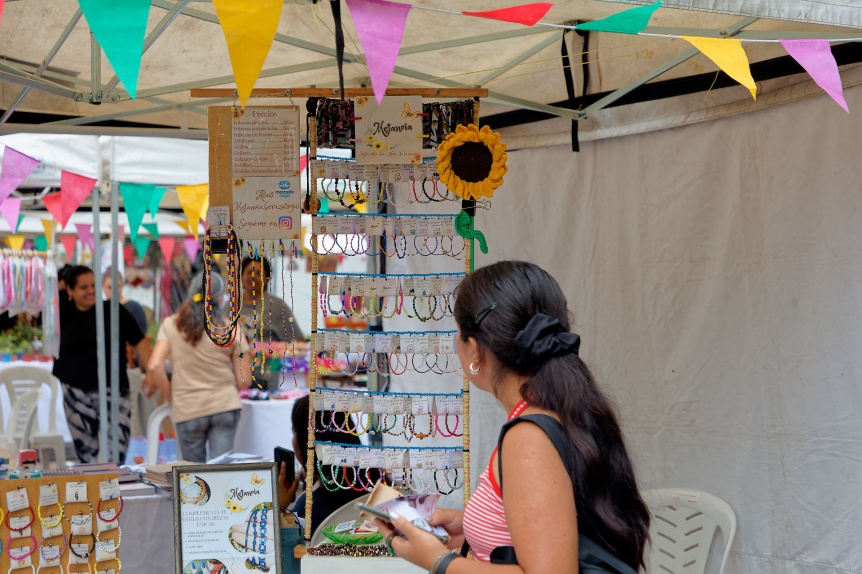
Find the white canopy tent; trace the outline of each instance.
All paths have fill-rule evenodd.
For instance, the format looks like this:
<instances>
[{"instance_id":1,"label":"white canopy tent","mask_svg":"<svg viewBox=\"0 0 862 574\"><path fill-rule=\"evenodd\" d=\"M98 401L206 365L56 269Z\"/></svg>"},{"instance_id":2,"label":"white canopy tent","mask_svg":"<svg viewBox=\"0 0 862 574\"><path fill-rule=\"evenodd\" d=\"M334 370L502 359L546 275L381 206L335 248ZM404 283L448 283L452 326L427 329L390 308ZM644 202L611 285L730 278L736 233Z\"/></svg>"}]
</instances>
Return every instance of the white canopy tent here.
<instances>
[{"instance_id":1,"label":"white canopy tent","mask_svg":"<svg viewBox=\"0 0 862 574\"><path fill-rule=\"evenodd\" d=\"M862 208L857 190L862 173L857 157L862 109L862 75L855 43L840 70L851 112L849 117L803 74L793 73L759 81L757 102L739 85L592 111L580 123L581 153L570 153L572 111L557 103L566 98L559 53L562 34L552 29L525 29L502 23L413 10L392 85L486 85L493 93L482 105L483 117L520 109L547 115L532 123L511 122L502 132L513 151L506 183L495 195L493 212L478 214L477 227L486 233L492 252L478 264L505 258L527 258L548 268L564 287L584 341L583 355L618 403L643 487L681 486L704 489L729 501L740 522L729 573L862 574L862 510L856 494L862 478L860 395L862 367L857 357L862 309L858 223ZM201 136L208 101L189 100L188 87L232 86L226 49L209 2L154 0L138 102L124 101L120 88L111 91L120 101L92 107L64 94L41 92L37 76L87 97L91 92L89 36L72 0L7 2L0 38L2 60L0 107L70 116L39 128L71 131L101 121L136 119ZM663 36L695 31L743 38L828 37L839 43L862 37L859 6L839 1L668 0L655 16L648 31ZM717 72L713 64L679 39L592 34L588 48L590 94L608 94L650 77L662 82ZM326 5L287 5L259 87L332 86L335 81L330 15ZM474 471L488 459L502 414L487 397L477 393L472 411ZM556 23L605 17L630 5L586 0L558 1L545 20ZM754 64L786 56L777 44L750 42L744 48ZM367 72L353 50L344 71L348 86L366 83ZM68 23L72 25L45 74L34 74ZM584 38L568 34L570 49L579 64ZM471 2L472 10L499 8L498 1ZM414 4L459 10L445 1L410 2ZM582 95L583 69L575 65L576 93ZM15 111L0 130L17 131ZM47 34L31 37L36 20ZM113 75L103 58L100 77ZM21 100L22 87L34 86Z\"/></svg>"}]
</instances>

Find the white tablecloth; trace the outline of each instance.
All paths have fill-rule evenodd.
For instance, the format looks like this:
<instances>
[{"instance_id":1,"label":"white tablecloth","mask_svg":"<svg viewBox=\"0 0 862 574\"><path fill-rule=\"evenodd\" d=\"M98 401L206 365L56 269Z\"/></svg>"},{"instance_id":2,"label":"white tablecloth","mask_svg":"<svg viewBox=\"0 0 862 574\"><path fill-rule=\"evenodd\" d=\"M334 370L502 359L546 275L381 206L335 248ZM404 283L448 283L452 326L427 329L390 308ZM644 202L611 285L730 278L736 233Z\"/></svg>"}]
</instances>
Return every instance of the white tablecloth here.
<instances>
[{"instance_id":1,"label":"white tablecloth","mask_svg":"<svg viewBox=\"0 0 862 574\"><path fill-rule=\"evenodd\" d=\"M247 400L243 399L241 416L237 428L234 444L234 451L240 453L255 454L267 459L272 459L274 455L274 447L279 446L292 451L292 438L291 413L296 399L256 401Z\"/></svg>"},{"instance_id":2,"label":"white tablecloth","mask_svg":"<svg viewBox=\"0 0 862 574\"><path fill-rule=\"evenodd\" d=\"M34 427L34 433L39 432L47 433L49 429L50 411L51 400L50 395L50 389L43 384L43 391L37 411L37 422L38 428ZM67 423L64 410L62 388L60 388L57 394L55 405L56 421L57 430L62 434L66 443L72 443L72 438ZM0 363L0 370L21 366L42 368L50 372L54 362L20 361L13 361ZM0 408L2 408L3 426L8 425L11 407L8 395L4 392L0 392Z\"/></svg>"},{"instance_id":3,"label":"white tablecloth","mask_svg":"<svg viewBox=\"0 0 862 574\"><path fill-rule=\"evenodd\" d=\"M122 563L122 571L127 574L168 573L175 571L174 556L173 500L164 496L156 494L141 496L124 496L124 511L120 517L123 537L123 543L120 552Z\"/></svg>"},{"instance_id":4,"label":"white tablecloth","mask_svg":"<svg viewBox=\"0 0 862 574\"><path fill-rule=\"evenodd\" d=\"M337 556L333 557L306 555L301 560L301 574L331 574L335 572L343 572L353 574L412 574L425 573L426 571L400 558L386 557L363 557Z\"/></svg>"}]
</instances>

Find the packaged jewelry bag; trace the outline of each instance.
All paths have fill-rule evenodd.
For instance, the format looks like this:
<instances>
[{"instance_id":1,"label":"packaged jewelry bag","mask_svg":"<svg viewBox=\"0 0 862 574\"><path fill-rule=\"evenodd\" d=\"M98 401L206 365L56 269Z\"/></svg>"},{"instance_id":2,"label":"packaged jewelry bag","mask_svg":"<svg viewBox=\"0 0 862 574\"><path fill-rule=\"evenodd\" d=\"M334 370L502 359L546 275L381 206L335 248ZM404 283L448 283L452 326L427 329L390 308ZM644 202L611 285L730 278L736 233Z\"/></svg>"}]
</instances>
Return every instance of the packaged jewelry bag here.
<instances>
[{"instance_id":1,"label":"packaged jewelry bag","mask_svg":"<svg viewBox=\"0 0 862 574\"><path fill-rule=\"evenodd\" d=\"M387 485L381 481L378 481L368 499L367 506L360 512L360 516L369 520L382 517L379 513L389 516L392 520L403 517L416 526L433 534L447 544L449 540L449 536L441 526L430 526L427 520L435 512L440 495L438 493L402 495L399 491ZM373 513L368 509L378 510L378 513Z\"/></svg>"}]
</instances>

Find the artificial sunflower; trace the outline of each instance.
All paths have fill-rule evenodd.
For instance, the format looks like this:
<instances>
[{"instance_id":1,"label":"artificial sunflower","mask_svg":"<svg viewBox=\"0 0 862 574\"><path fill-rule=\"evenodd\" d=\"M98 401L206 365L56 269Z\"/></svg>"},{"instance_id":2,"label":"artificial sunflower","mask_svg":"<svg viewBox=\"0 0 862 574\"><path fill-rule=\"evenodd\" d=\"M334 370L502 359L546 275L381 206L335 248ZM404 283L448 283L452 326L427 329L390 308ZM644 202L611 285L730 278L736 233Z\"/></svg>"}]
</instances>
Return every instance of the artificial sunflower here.
<instances>
[{"instance_id":1,"label":"artificial sunflower","mask_svg":"<svg viewBox=\"0 0 862 574\"><path fill-rule=\"evenodd\" d=\"M479 129L474 123L467 126L458 125L455 131L449 134L438 146L437 169L441 182L459 198L477 200L483 196L492 197L495 189L502 185L504 176L508 169L507 163L506 145L500 142L499 133L493 132L487 125Z\"/></svg>"}]
</instances>

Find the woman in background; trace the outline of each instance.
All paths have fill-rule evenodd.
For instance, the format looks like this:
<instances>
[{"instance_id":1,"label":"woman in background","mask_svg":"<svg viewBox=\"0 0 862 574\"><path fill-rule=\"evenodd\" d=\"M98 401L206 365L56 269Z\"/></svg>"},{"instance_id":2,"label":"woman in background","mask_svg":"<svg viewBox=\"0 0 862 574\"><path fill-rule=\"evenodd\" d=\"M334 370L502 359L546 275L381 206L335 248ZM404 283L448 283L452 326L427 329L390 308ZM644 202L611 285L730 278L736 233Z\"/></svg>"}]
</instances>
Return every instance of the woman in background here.
<instances>
[{"instance_id":1,"label":"woman in background","mask_svg":"<svg viewBox=\"0 0 862 574\"><path fill-rule=\"evenodd\" d=\"M251 371L247 355L248 345L242 332L238 332L230 347L220 347L214 344L204 332L205 303L201 293L201 275L192 280L188 296L176 314L166 318L160 327L149 365L152 381L171 405L171 417L176 429L181 455L186 461L203 463L233 449L234 439L241 408L237 390L247 387L251 381ZM216 303L224 292L224 282L220 276L212 275L212 298ZM165 361L169 356L172 364L172 377L169 382L165 369ZM217 322L221 316L218 305L213 303Z\"/></svg>"},{"instance_id":2,"label":"woman in background","mask_svg":"<svg viewBox=\"0 0 862 574\"><path fill-rule=\"evenodd\" d=\"M65 289L60 289L60 339L59 356L54 363L52 372L63 384L65 413L78 458L82 463L95 462L99 459L99 408L96 313L97 298L94 272L84 265L67 268L63 276ZM129 439L131 416L125 344L133 345L143 363L150 357L150 349L143 334L131 314L123 307L119 306L119 325L120 357L119 380L120 396L116 399L119 404L119 463L123 462ZM110 301L104 301L105 342L106 372L111 373L110 332ZM109 426L112 426L110 404L114 399L108 386Z\"/></svg>"}]
</instances>

